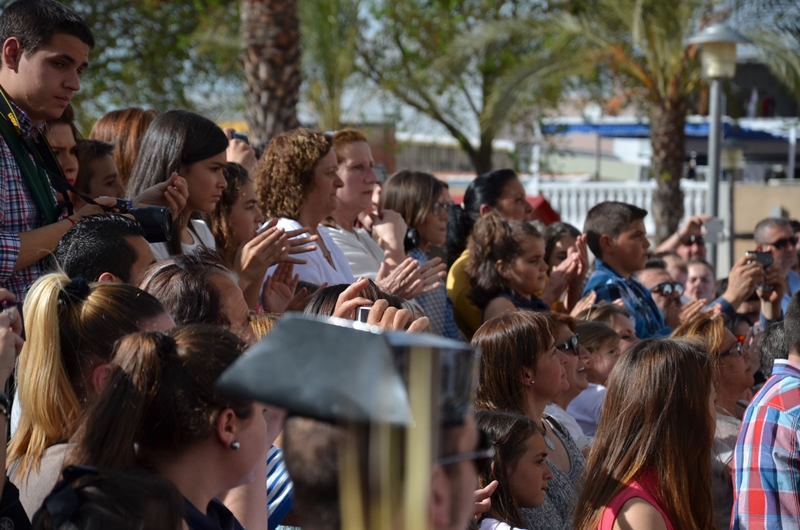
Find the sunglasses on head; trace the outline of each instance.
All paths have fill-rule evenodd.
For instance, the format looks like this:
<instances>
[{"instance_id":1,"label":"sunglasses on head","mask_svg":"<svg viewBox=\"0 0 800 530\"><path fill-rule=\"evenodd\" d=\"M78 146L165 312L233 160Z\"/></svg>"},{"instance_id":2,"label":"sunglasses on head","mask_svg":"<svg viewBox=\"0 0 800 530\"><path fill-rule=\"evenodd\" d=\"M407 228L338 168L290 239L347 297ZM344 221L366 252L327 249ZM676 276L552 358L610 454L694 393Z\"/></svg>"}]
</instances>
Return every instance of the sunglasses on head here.
<instances>
[{"instance_id":1,"label":"sunglasses on head","mask_svg":"<svg viewBox=\"0 0 800 530\"><path fill-rule=\"evenodd\" d=\"M555 345L555 348L560 351L567 352L571 352L575 355L579 355L579 334L575 333L564 343Z\"/></svg>"},{"instance_id":2,"label":"sunglasses on head","mask_svg":"<svg viewBox=\"0 0 800 530\"><path fill-rule=\"evenodd\" d=\"M679 296L682 296L684 292L684 287L680 283L672 282L666 282L659 284L649 290L654 293L659 293L666 297L668 297L675 293Z\"/></svg>"},{"instance_id":3,"label":"sunglasses on head","mask_svg":"<svg viewBox=\"0 0 800 530\"><path fill-rule=\"evenodd\" d=\"M700 245L704 245L705 241L703 236L693 235L689 235L681 238L680 243L686 246L690 246L694 244Z\"/></svg>"},{"instance_id":4,"label":"sunglasses on head","mask_svg":"<svg viewBox=\"0 0 800 530\"><path fill-rule=\"evenodd\" d=\"M447 456L438 459L437 464L443 466L451 465L466 461L472 461L474 464L479 474L486 472L490 469L491 463L495 455L495 450L491 441L484 431L479 430L479 440L478 445L475 451Z\"/></svg>"},{"instance_id":5,"label":"sunglasses on head","mask_svg":"<svg viewBox=\"0 0 800 530\"><path fill-rule=\"evenodd\" d=\"M771 246L778 250L782 250L789 245L793 246L797 246L799 240L797 236L790 236L792 237L784 238L780 239L772 243L768 244L768 246Z\"/></svg>"}]
</instances>

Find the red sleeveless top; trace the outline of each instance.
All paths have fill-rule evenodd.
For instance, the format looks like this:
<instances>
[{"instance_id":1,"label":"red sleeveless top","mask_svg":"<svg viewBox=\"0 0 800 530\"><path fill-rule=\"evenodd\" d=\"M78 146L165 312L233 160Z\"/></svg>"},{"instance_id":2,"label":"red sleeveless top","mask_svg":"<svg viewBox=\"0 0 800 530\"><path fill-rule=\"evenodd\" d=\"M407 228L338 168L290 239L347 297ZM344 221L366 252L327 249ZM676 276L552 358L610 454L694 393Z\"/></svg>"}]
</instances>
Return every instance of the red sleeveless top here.
<instances>
[{"instance_id":1,"label":"red sleeveless top","mask_svg":"<svg viewBox=\"0 0 800 530\"><path fill-rule=\"evenodd\" d=\"M668 530L675 530L667 514L660 504L656 496L653 492L657 492L658 488L654 472L644 472L637 479L626 485L613 497L604 510L602 514L598 530L612 530L615 522L619 513L626 502L634 498L641 498L657 509L664 519Z\"/></svg>"}]
</instances>

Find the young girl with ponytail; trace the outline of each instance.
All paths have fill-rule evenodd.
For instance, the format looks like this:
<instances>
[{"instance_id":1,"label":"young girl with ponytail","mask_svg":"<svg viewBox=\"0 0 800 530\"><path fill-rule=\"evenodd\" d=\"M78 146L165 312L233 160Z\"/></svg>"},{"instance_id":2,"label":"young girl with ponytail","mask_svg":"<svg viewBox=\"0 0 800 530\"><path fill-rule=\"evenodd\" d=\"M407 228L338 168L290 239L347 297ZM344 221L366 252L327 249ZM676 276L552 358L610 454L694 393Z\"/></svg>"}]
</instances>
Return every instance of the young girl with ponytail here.
<instances>
[{"instance_id":1,"label":"young girl with ponytail","mask_svg":"<svg viewBox=\"0 0 800 530\"><path fill-rule=\"evenodd\" d=\"M185 499L186 520L189 530L215 527L240 529L244 528L216 497L226 490L251 482L257 474L266 475L266 453L270 443L264 405L225 398L214 390L214 383L224 370L238 358L246 347L245 343L228 331L209 325L176 326L170 333L143 332L127 336L117 344L106 388L91 407L76 437L76 450L69 456L70 463L91 465L103 469L125 471L138 467L148 468L174 483Z\"/></svg>"},{"instance_id":2,"label":"young girl with ponytail","mask_svg":"<svg viewBox=\"0 0 800 530\"><path fill-rule=\"evenodd\" d=\"M548 483L553 474L547 463L548 450L546 446L542 428L527 416L516 413L483 410L476 413L476 425L491 438L495 453L490 469L482 472L479 477L479 486L483 488L496 480L498 485L491 498L491 506L488 512L482 514L479 530L517 530L527 528L519 509L540 507L544 502Z\"/></svg>"},{"instance_id":3,"label":"young girl with ponytail","mask_svg":"<svg viewBox=\"0 0 800 530\"><path fill-rule=\"evenodd\" d=\"M547 278L547 264L544 258L544 241L539 231L531 223L523 221L505 221L499 214L492 212L481 218L476 224L469 240L469 259L465 270L471 286L469 297L482 311L481 323L503 314L520 310L549 311L549 306L534 294L543 291Z\"/></svg>"},{"instance_id":4,"label":"young girl with ponytail","mask_svg":"<svg viewBox=\"0 0 800 530\"><path fill-rule=\"evenodd\" d=\"M140 289L126 284L105 282L89 284L81 277L72 280L64 274L54 273L43 276L35 282L26 298L23 311L27 340L20 355L17 373L17 397L14 406L14 416L19 412L19 422L9 444L7 461L10 479L20 489L20 499L30 518L57 481L68 446L83 410L104 385L115 340L135 331L168 329L173 323L158 300Z\"/></svg>"}]
</instances>

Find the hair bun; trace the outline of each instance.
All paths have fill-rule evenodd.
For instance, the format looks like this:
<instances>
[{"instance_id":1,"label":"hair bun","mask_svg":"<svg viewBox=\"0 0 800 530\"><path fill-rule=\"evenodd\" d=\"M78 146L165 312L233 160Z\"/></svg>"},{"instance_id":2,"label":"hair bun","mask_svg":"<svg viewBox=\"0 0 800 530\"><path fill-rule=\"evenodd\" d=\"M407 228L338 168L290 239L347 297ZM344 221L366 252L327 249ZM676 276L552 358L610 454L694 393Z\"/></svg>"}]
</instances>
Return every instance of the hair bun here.
<instances>
[{"instance_id":1,"label":"hair bun","mask_svg":"<svg viewBox=\"0 0 800 530\"><path fill-rule=\"evenodd\" d=\"M85 299L89 292L89 284L83 277L77 276L70 281L70 283L64 286L59 294L59 302L69 306Z\"/></svg>"},{"instance_id":2,"label":"hair bun","mask_svg":"<svg viewBox=\"0 0 800 530\"><path fill-rule=\"evenodd\" d=\"M177 347L177 345L173 337L163 332L155 332L157 344L156 348L159 357L161 361L165 361L169 359L175 351Z\"/></svg>"}]
</instances>

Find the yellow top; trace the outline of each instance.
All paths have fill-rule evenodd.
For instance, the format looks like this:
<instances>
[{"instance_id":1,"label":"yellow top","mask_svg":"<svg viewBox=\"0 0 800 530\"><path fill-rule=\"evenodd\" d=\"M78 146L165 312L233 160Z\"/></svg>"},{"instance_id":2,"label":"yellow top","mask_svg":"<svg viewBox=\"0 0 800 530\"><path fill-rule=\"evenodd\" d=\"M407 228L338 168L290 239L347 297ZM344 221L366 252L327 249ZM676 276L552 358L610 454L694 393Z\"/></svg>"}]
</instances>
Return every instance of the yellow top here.
<instances>
[{"instance_id":1,"label":"yellow top","mask_svg":"<svg viewBox=\"0 0 800 530\"><path fill-rule=\"evenodd\" d=\"M470 284L465 272L469 252L467 248L453 264L449 270L446 283L447 293L453 304L453 309L455 322L460 331L470 340L481 324L482 312L467 296L470 290Z\"/></svg>"}]
</instances>

